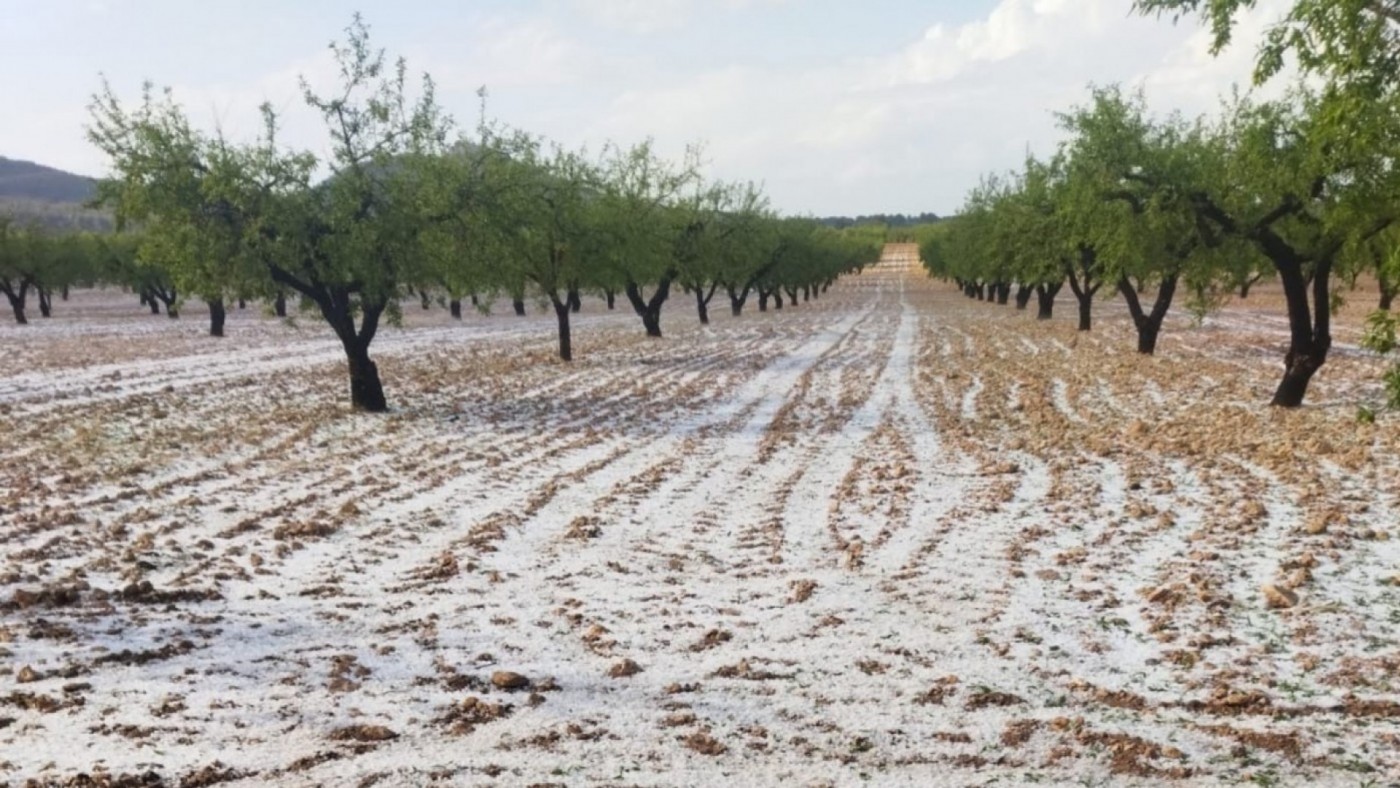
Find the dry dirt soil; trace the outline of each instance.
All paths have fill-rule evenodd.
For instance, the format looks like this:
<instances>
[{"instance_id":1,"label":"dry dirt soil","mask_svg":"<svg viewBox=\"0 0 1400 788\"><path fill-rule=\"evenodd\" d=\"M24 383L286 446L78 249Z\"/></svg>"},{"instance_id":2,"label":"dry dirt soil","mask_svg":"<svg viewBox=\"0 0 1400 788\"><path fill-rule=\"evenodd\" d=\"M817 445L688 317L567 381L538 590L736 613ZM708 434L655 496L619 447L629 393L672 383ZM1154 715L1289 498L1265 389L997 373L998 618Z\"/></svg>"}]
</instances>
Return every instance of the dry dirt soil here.
<instances>
[{"instance_id":1,"label":"dry dirt soil","mask_svg":"<svg viewBox=\"0 0 1400 788\"><path fill-rule=\"evenodd\" d=\"M0 783L46 785L769 785L1389 785L1400 779L1400 538L1396 515L1400 419L1358 424L1356 405L1378 399L1380 363L1354 348L1369 292L1357 292L1337 331L1339 346L1299 412L1266 408L1287 338L1278 297L1265 289L1194 326L1182 315L1169 322L1157 357L1138 357L1122 306L1106 300L1093 332L1077 333L1068 300L1052 322L966 298L921 274L909 248L891 248L885 261L808 304L734 318L717 302L712 326L698 327L685 296L668 304L665 340L646 340L635 317L588 302L576 325L576 363L554 361L551 316L470 315L462 323L408 305L404 329L383 331L374 348L394 410L380 417L349 413L339 347L311 317L287 325L250 307L231 315L227 339L205 338L198 308L176 321L151 316L118 292L79 292L50 319L1 329L0 443Z\"/></svg>"}]
</instances>

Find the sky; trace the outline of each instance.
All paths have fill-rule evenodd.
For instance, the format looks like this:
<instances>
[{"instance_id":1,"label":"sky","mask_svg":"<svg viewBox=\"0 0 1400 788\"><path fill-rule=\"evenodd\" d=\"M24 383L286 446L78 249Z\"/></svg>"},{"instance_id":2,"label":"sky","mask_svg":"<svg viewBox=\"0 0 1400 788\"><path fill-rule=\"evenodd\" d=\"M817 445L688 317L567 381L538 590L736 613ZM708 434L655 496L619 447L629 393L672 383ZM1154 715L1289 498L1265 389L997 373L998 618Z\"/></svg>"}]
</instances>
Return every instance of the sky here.
<instances>
[{"instance_id":1,"label":"sky","mask_svg":"<svg viewBox=\"0 0 1400 788\"><path fill-rule=\"evenodd\" d=\"M689 143L702 144L709 177L762 183L774 207L787 214L953 213L981 174L1017 168L1028 151L1046 156L1061 137L1054 114L1086 100L1090 83L1142 87L1154 112L1210 113L1234 84L1247 86L1259 33L1280 16L1281 0L1263 0L1245 20L1236 44L1215 58L1208 53L1208 37L1194 19L1145 18L1131 13L1131 0L469 0L451 3L420 0L241 0L235 3L175 0L0 0L0 154L99 177L108 169L102 154L86 140L87 105L105 77L118 97L135 101L145 80L171 88L197 124L239 138L257 132L257 107L267 100L284 113L287 144L319 152L327 148L317 120L301 103L299 76L318 86L335 84L329 47L359 10L376 44L407 60L410 72L432 74L440 102L465 132L474 127L479 111L478 87L486 86L489 117L575 148L654 140L659 151L678 158Z\"/></svg>"}]
</instances>

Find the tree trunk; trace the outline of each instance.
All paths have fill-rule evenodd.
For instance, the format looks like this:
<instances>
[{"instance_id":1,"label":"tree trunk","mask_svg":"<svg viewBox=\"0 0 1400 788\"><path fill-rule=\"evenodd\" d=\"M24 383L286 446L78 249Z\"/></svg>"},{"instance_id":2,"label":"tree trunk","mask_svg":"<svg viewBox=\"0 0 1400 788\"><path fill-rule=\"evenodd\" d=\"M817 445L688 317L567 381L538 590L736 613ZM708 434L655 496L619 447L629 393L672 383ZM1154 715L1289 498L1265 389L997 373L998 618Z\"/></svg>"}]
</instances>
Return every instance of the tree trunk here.
<instances>
[{"instance_id":1,"label":"tree trunk","mask_svg":"<svg viewBox=\"0 0 1400 788\"><path fill-rule=\"evenodd\" d=\"M730 301L732 316L737 317L741 316L743 308L749 293L749 288L745 287L741 292L737 291L733 286L726 285L726 291Z\"/></svg>"},{"instance_id":2,"label":"tree trunk","mask_svg":"<svg viewBox=\"0 0 1400 788\"><path fill-rule=\"evenodd\" d=\"M46 318L51 318L52 314L52 293L46 287L38 287L37 292L41 317Z\"/></svg>"},{"instance_id":3,"label":"tree trunk","mask_svg":"<svg viewBox=\"0 0 1400 788\"><path fill-rule=\"evenodd\" d=\"M226 310L222 298L217 298L208 300L207 301L210 317L210 335L216 337L223 337L226 317Z\"/></svg>"},{"instance_id":4,"label":"tree trunk","mask_svg":"<svg viewBox=\"0 0 1400 788\"><path fill-rule=\"evenodd\" d=\"M470 294L470 302L473 308L475 309L480 307L480 299L477 293L474 292Z\"/></svg>"},{"instance_id":5,"label":"tree trunk","mask_svg":"<svg viewBox=\"0 0 1400 788\"><path fill-rule=\"evenodd\" d=\"M701 325L709 325L709 318L707 302L701 290L696 289L694 294L696 300L698 317Z\"/></svg>"},{"instance_id":6,"label":"tree trunk","mask_svg":"<svg viewBox=\"0 0 1400 788\"><path fill-rule=\"evenodd\" d=\"M1330 282L1331 256L1324 256L1315 262L1311 284L1313 303L1309 309L1308 279L1303 275L1301 258L1291 251L1281 254L1275 249L1277 256L1271 255L1280 276L1288 306L1290 329L1290 344L1285 359L1285 371L1271 402L1275 406L1293 408L1301 406L1312 377L1324 364L1331 345L1330 326Z\"/></svg>"},{"instance_id":7,"label":"tree trunk","mask_svg":"<svg viewBox=\"0 0 1400 788\"><path fill-rule=\"evenodd\" d=\"M812 296L812 288L809 286L804 286L802 289L802 298L804 304L810 301Z\"/></svg>"},{"instance_id":8,"label":"tree trunk","mask_svg":"<svg viewBox=\"0 0 1400 788\"><path fill-rule=\"evenodd\" d=\"M431 302L430 297L426 290L419 290L418 292L420 301L420 305L423 310L429 310L431 307Z\"/></svg>"},{"instance_id":9,"label":"tree trunk","mask_svg":"<svg viewBox=\"0 0 1400 788\"><path fill-rule=\"evenodd\" d=\"M356 410L373 413L387 412L387 403L377 366L369 357L367 348L354 349L347 347L352 406Z\"/></svg>"},{"instance_id":10,"label":"tree trunk","mask_svg":"<svg viewBox=\"0 0 1400 788\"><path fill-rule=\"evenodd\" d=\"M17 290L8 282L4 282L0 288L5 294L11 306L17 324L25 326L28 322L25 312L27 295L29 283L25 281L20 281Z\"/></svg>"},{"instance_id":11,"label":"tree trunk","mask_svg":"<svg viewBox=\"0 0 1400 788\"><path fill-rule=\"evenodd\" d=\"M1053 318L1053 310L1056 296L1063 287L1063 282L1052 284L1040 284L1035 287L1038 301L1037 320L1049 320Z\"/></svg>"},{"instance_id":12,"label":"tree trunk","mask_svg":"<svg viewBox=\"0 0 1400 788\"><path fill-rule=\"evenodd\" d=\"M581 297L578 288L575 286L569 288L567 295L567 300L569 308L573 313L579 313L581 310Z\"/></svg>"},{"instance_id":13,"label":"tree trunk","mask_svg":"<svg viewBox=\"0 0 1400 788\"><path fill-rule=\"evenodd\" d=\"M551 298L557 318L559 354L561 360L569 363L572 359L570 316L570 309L567 299L561 301L555 294L551 293Z\"/></svg>"},{"instance_id":14,"label":"tree trunk","mask_svg":"<svg viewBox=\"0 0 1400 788\"><path fill-rule=\"evenodd\" d=\"M285 293L279 290L276 295L274 301L274 314L281 319L287 317L287 301Z\"/></svg>"},{"instance_id":15,"label":"tree trunk","mask_svg":"<svg viewBox=\"0 0 1400 788\"><path fill-rule=\"evenodd\" d=\"M242 310L246 308L246 299L242 297L238 298L238 309Z\"/></svg>"},{"instance_id":16,"label":"tree trunk","mask_svg":"<svg viewBox=\"0 0 1400 788\"><path fill-rule=\"evenodd\" d=\"M1033 287L1023 284L1018 284L1015 297L1016 310L1025 310L1031 297L1035 292Z\"/></svg>"},{"instance_id":17,"label":"tree trunk","mask_svg":"<svg viewBox=\"0 0 1400 788\"><path fill-rule=\"evenodd\" d=\"M177 305L178 291L172 287L168 292L162 288L157 287L152 290L154 297L153 302L153 314L158 314L158 310L155 306L154 302L158 301L165 304L167 318L178 319L179 315Z\"/></svg>"},{"instance_id":18,"label":"tree trunk","mask_svg":"<svg viewBox=\"0 0 1400 788\"><path fill-rule=\"evenodd\" d=\"M1400 283L1391 282L1384 272L1378 266L1379 302L1378 309L1382 311L1390 311L1394 298L1398 290L1400 290Z\"/></svg>"},{"instance_id":19,"label":"tree trunk","mask_svg":"<svg viewBox=\"0 0 1400 788\"><path fill-rule=\"evenodd\" d=\"M637 315L641 318L647 337L662 338L660 322L661 309L669 295L673 274L669 272L662 276L650 299L644 298L639 285L634 282L628 282L625 286L625 292Z\"/></svg>"},{"instance_id":20,"label":"tree trunk","mask_svg":"<svg viewBox=\"0 0 1400 788\"><path fill-rule=\"evenodd\" d=\"M616 291L611 288L604 288L604 295L607 309L611 311L615 309L616 295Z\"/></svg>"},{"instance_id":21,"label":"tree trunk","mask_svg":"<svg viewBox=\"0 0 1400 788\"><path fill-rule=\"evenodd\" d=\"M758 307L760 312L768 312L769 297L769 293L764 290L761 287L758 291L759 300Z\"/></svg>"},{"instance_id":22,"label":"tree trunk","mask_svg":"<svg viewBox=\"0 0 1400 788\"><path fill-rule=\"evenodd\" d=\"M61 293L61 300L65 302L69 300L70 290L70 285L64 284L61 288L60 295Z\"/></svg>"},{"instance_id":23,"label":"tree trunk","mask_svg":"<svg viewBox=\"0 0 1400 788\"><path fill-rule=\"evenodd\" d=\"M1001 282L996 284L996 303L999 305L1007 305L1010 297L1011 290L1011 286L1009 282Z\"/></svg>"},{"instance_id":24,"label":"tree trunk","mask_svg":"<svg viewBox=\"0 0 1400 788\"><path fill-rule=\"evenodd\" d=\"M453 298L449 300L449 304L448 304L450 315L453 319L460 320L462 319L462 303L460 299Z\"/></svg>"},{"instance_id":25,"label":"tree trunk","mask_svg":"<svg viewBox=\"0 0 1400 788\"><path fill-rule=\"evenodd\" d=\"M378 323L387 303L360 303L361 325L357 331L351 305L351 296L345 289L319 294L316 298L318 306L341 340L347 355L352 409L376 414L387 411L387 403L377 366L370 358L368 349L377 331Z\"/></svg>"},{"instance_id":26,"label":"tree trunk","mask_svg":"<svg viewBox=\"0 0 1400 788\"><path fill-rule=\"evenodd\" d=\"M526 316L526 306L524 300L520 298L513 298L512 304L515 315L520 316Z\"/></svg>"},{"instance_id":27,"label":"tree trunk","mask_svg":"<svg viewBox=\"0 0 1400 788\"><path fill-rule=\"evenodd\" d=\"M1138 334L1138 353L1151 355L1155 353L1155 347L1163 322L1172 302L1180 274L1174 273L1162 279L1151 313L1144 313L1139 295L1146 289L1142 280L1135 286L1125 277L1119 279L1118 288L1126 301Z\"/></svg>"},{"instance_id":28,"label":"tree trunk","mask_svg":"<svg viewBox=\"0 0 1400 788\"><path fill-rule=\"evenodd\" d=\"M143 304L148 306L152 315L160 315L160 303L152 290L147 290L143 292Z\"/></svg>"}]
</instances>

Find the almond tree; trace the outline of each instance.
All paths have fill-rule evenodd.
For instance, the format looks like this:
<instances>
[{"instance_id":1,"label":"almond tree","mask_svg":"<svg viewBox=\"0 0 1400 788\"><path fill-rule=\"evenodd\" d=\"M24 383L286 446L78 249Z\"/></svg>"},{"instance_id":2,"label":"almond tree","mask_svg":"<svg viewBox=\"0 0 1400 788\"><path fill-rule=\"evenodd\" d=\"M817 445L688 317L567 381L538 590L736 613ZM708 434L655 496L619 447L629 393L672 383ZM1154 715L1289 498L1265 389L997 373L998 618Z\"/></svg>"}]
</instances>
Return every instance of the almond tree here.
<instances>
[{"instance_id":1,"label":"almond tree","mask_svg":"<svg viewBox=\"0 0 1400 788\"><path fill-rule=\"evenodd\" d=\"M716 292L728 282L746 281L753 265L753 241L767 215L767 201L754 184L731 184L717 183L700 186L697 180L696 191L677 206L673 220L683 228L675 233L674 258L680 282L687 293L694 295L699 323L709 324L709 305ZM742 309L744 295L731 295L731 306L736 316Z\"/></svg>"},{"instance_id":2,"label":"almond tree","mask_svg":"<svg viewBox=\"0 0 1400 788\"><path fill-rule=\"evenodd\" d=\"M0 292L4 293L11 306L16 323L21 325L28 324L26 312L28 294L38 281L39 273L39 261L33 232L20 230L9 217L0 216Z\"/></svg>"},{"instance_id":3,"label":"almond tree","mask_svg":"<svg viewBox=\"0 0 1400 788\"><path fill-rule=\"evenodd\" d=\"M508 267L519 272L520 280L532 283L554 308L557 324L559 358L567 362L573 359L568 293L588 280L590 273L588 254L597 234L595 215L601 184L598 168L582 153L553 146L547 154L536 141L522 150L512 164L523 188L510 192L503 203L507 212L520 218L511 239L512 253Z\"/></svg>"},{"instance_id":4,"label":"almond tree","mask_svg":"<svg viewBox=\"0 0 1400 788\"><path fill-rule=\"evenodd\" d=\"M241 146L194 131L169 93L157 100L148 89L143 106L129 113L108 89L93 102L90 138L111 157L115 176L103 194L125 214L162 226L166 235L203 253L202 241L190 241L207 218L220 229L210 253L181 257L184 276L212 287L247 276L270 292L277 286L291 289L312 303L340 340L347 357L352 407L376 413L388 409L378 370L368 351L383 318L398 319L398 297L422 279L419 234L425 221L419 197L422 167L442 150L449 124L436 107L431 79L424 75L419 97L409 98L405 62L388 63L382 50L371 49L367 28L357 16L347 31L346 43L330 45L340 69L341 85L333 94L322 95L303 82L305 103L321 117L331 142L331 156L322 163L310 154L283 151L276 138L277 116L264 106L265 133L257 142ZM329 177L314 183L318 163L324 165ZM226 246L224 232L241 242Z\"/></svg>"},{"instance_id":5,"label":"almond tree","mask_svg":"<svg viewBox=\"0 0 1400 788\"><path fill-rule=\"evenodd\" d=\"M1271 404L1292 408L1302 404L1310 380L1325 362L1331 347L1332 275L1347 245L1365 242L1388 227L1396 218L1396 208L1387 197L1398 192L1391 151L1400 150L1389 106L1376 105L1363 117L1348 121L1374 143L1369 152L1355 144L1339 150L1330 143L1326 97L1297 91L1288 101L1262 102L1236 101L1216 131L1222 165L1184 189L1206 233L1226 234L1248 243L1272 263L1279 276L1287 304L1290 334L1284 372Z\"/></svg>"},{"instance_id":6,"label":"almond tree","mask_svg":"<svg viewBox=\"0 0 1400 788\"><path fill-rule=\"evenodd\" d=\"M679 168L657 157L649 141L627 149L609 147L601 167L601 191L594 210L598 228L595 263L620 273L626 297L641 320L647 336L661 338L660 313L683 266L689 264L689 258L698 253L705 231L705 217L701 202L681 202L681 194L688 184L697 182L698 152L691 148Z\"/></svg>"}]
</instances>

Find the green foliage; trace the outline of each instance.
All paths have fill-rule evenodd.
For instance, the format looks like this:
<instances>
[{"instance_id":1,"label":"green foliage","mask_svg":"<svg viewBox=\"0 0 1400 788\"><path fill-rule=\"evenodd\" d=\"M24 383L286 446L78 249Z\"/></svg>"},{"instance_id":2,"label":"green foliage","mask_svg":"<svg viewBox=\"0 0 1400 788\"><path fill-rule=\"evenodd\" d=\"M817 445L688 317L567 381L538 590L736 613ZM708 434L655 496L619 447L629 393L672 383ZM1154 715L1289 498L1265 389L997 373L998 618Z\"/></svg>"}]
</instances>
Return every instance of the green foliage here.
<instances>
[{"instance_id":1,"label":"green foliage","mask_svg":"<svg viewBox=\"0 0 1400 788\"><path fill-rule=\"evenodd\" d=\"M1386 312L1378 310L1370 314L1367 319L1366 328L1360 343L1362 347L1382 355L1388 355L1397 348L1397 328L1400 324L1396 317Z\"/></svg>"},{"instance_id":2,"label":"green foliage","mask_svg":"<svg viewBox=\"0 0 1400 788\"><path fill-rule=\"evenodd\" d=\"M1372 96L1400 87L1400 3L1395 0L1295 0L1285 16L1269 28L1256 63L1255 82L1264 82L1281 72L1290 54L1305 73L1322 75L1336 86L1356 90ZM1208 22L1213 34L1213 53L1229 45L1239 13L1256 6L1256 0L1135 0L1134 7L1139 13L1171 14L1175 19L1186 13L1198 13Z\"/></svg>"}]
</instances>

